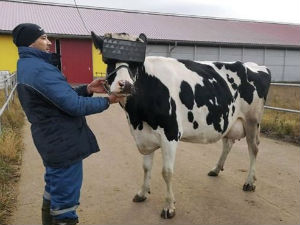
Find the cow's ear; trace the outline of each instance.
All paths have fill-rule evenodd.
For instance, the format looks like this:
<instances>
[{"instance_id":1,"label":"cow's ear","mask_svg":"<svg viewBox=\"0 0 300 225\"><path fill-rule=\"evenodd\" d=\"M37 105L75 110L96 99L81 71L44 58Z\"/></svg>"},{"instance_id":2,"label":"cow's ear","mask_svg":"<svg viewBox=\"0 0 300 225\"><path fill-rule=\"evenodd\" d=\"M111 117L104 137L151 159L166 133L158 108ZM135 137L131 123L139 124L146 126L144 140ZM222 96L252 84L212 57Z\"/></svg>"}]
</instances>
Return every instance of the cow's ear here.
<instances>
[{"instance_id":1,"label":"cow's ear","mask_svg":"<svg viewBox=\"0 0 300 225\"><path fill-rule=\"evenodd\" d=\"M91 34L93 43L94 43L95 47L101 51L102 53L103 45L103 40L100 36L96 35L92 30Z\"/></svg>"},{"instance_id":2,"label":"cow's ear","mask_svg":"<svg viewBox=\"0 0 300 225\"><path fill-rule=\"evenodd\" d=\"M139 36L140 39L143 40L144 43L147 43L147 36L143 33L142 32Z\"/></svg>"}]
</instances>

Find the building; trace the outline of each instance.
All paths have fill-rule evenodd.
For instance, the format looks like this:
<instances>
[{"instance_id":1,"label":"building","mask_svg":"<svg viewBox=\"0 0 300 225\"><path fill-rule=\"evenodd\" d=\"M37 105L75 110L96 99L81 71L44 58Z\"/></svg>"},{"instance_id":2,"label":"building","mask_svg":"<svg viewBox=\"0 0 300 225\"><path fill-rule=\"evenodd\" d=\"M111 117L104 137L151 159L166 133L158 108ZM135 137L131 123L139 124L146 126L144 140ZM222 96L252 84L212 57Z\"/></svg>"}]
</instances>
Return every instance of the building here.
<instances>
[{"instance_id":1,"label":"building","mask_svg":"<svg viewBox=\"0 0 300 225\"><path fill-rule=\"evenodd\" d=\"M285 24L235 20L164 14L134 11L117 10L69 5L18 1L0 1L0 70L16 71L17 50L12 41L11 31L18 23L29 22L35 23L43 27L53 43L51 51L61 53L61 69L70 83L88 83L95 77L105 74L106 65L102 62L100 53L94 48L90 36L90 30L99 35L110 32L124 32L136 35L144 32L148 38L147 55L157 55L184 59L214 61L249 61L268 66L272 73L272 81L300 81L300 24Z\"/></svg>"}]
</instances>

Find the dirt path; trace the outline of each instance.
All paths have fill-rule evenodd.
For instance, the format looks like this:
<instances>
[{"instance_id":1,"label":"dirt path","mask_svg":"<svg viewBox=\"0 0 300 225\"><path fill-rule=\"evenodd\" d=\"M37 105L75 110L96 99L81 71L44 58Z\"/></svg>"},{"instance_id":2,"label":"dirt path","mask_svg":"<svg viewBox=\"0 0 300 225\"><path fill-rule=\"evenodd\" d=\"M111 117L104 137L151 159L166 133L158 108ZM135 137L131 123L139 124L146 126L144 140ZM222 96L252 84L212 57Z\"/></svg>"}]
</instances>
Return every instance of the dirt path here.
<instances>
[{"instance_id":1,"label":"dirt path","mask_svg":"<svg viewBox=\"0 0 300 225\"><path fill-rule=\"evenodd\" d=\"M81 204L78 210L80 218L80 224L299 224L300 194L300 172L299 147L278 141L262 138L257 163L257 182L256 193L246 193L241 190L246 177L249 163L247 147L245 141L241 141L234 145L225 165L225 170L217 177L207 177L207 173L215 164L221 152L221 142L208 145L180 143L177 153L173 183L176 200L177 216L171 220L162 220L159 215L164 204L165 185L161 175L161 154L159 149L156 153L152 173L151 194L145 203L133 203L132 199L142 183L143 178L142 159L135 146L133 139L130 134L125 115L119 106L113 105L110 110L98 115L89 116L88 121L98 140L101 147L101 152L93 155L84 161L84 180L81 198ZM24 130L24 136L25 148L17 201L17 208L11 220L11 224L41 224L40 211L43 188L43 166L38 154L32 142L28 123Z\"/></svg>"}]
</instances>

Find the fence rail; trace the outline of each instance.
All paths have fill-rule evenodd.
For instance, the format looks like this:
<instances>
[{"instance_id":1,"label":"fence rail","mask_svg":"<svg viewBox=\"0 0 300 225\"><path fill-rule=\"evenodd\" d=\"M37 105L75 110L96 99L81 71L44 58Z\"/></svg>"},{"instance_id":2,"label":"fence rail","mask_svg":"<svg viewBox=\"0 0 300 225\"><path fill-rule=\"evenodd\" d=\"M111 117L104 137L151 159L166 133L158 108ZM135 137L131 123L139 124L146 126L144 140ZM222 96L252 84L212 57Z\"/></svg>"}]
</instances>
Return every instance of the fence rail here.
<instances>
[{"instance_id":1,"label":"fence rail","mask_svg":"<svg viewBox=\"0 0 300 225\"><path fill-rule=\"evenodd\" d=\"M269 106L263 106L267 109L270 109L280 111L294 113L299 113L300 115L300 111L299 110L289 109L282 108Z\"/></svg>"},{"instance_id":2,"label":"fence rail","mask_svg":"<svg viewBox=\"0 0 300 225\"><path fill-rule=\"evenodd\" d=\"M1 118L2 115L7 108L9 108L10 100L11 102L14 98L14 94L16 89L17 84L16 79L16 73L10 74L5 71L0 71L1 76L0 79L0 90L3 89L4 89L5 95L5 100L6 100L2 107L1 105L0 108L0 134L2 133Z\"/></svg>"},{"instance_id":3,"label":"fence rail","mask_svg":"<svg viewBox=\"0 0 300 225\"><path fill-rule=\"evenodd\" d=\"M276 86L287 86L296 87L300 87L300 84L292 83L271 83L271 85Z\"/></svg>"},{"instance_id":4,"label":"fence rail","mask_svg":"<svg viewBox=\"0 0 300 225\"><path fill-rule=\"evenodd\" d=\"M267 105L263 106L267 109L269 109L279 111L292 113L296 113L300 114L300 110L290 109L275 107ZM295 87L299 87L300 89L300 84L286 83L271 83L271 85L276 86L282 86Z\"/></svg>"}]
</instances>

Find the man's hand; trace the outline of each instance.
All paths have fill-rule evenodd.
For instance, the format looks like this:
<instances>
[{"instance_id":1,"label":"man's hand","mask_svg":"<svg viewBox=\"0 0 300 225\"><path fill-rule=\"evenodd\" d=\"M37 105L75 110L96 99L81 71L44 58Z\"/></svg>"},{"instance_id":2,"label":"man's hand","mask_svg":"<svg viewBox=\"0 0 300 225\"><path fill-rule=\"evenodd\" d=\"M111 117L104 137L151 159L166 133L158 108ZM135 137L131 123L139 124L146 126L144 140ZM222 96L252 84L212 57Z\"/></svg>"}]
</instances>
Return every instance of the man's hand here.
<instances>
[{"instance_id":1,"label":"man's hand","mask_svg":"<svg viewBox=\"0 0 300 225\"><path fill-rule=\"evenodd\" d=\"M104 87L104 83L106 82L105 79L101 78L99 78L94 80L89 84L87 86L87 90L88 94L97 93L106 93L106 91Z\"/></svg>"},{"instance_id":2,"label":"man's hand","mask_svg":"<svg viewBox=\"0 0 300 225\"><path fill-rule=\"evenodd\" d=\"M93 80L89 85L88 83L87 88L88 94L97 93L106 93L106 91L104 87L106 80L102 78L100 78ZM110 104L112 104L120 102L120 101L125 98L122 96L120 97L113 94L110 95L106 97L108 98Z\"/></svg>"},{"instance_id":3,"label":"man's hand","mask_svg":"<svg viewBox=\"0 0 300 225\"><path fill-rule=\"evenodd\" d=\"M112 94L107 97L108 99L110 104L117 103L121 101L124 97L119 97L113 94Z\"/></svg>"}]
</instances>

